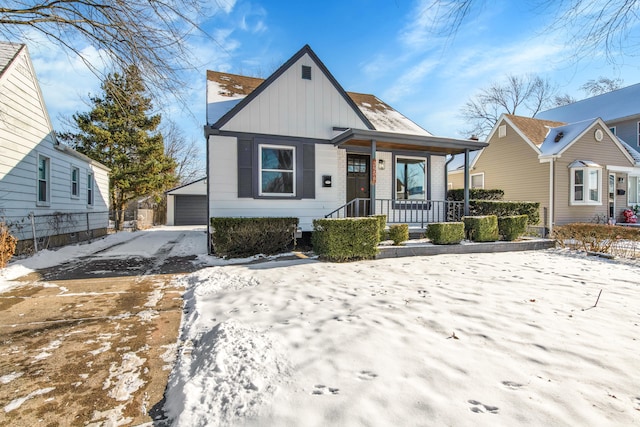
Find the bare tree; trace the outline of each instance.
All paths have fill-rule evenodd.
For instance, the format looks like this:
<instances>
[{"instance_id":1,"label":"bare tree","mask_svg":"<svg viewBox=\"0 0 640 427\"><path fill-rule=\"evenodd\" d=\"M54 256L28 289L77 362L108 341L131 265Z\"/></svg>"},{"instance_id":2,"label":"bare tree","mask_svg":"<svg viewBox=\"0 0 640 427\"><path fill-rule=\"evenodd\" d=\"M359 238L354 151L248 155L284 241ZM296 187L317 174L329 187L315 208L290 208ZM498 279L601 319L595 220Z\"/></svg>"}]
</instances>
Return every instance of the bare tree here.
<instances>
[{"instance_id":1,"label":"bare tree","mask_svg":"<svg viewBox=\"0 0 640 427\"><path fill-rule=\"evenodd\" d=\"M573 103L577 101L574 97L569 94L564 94L555 96L552 103L551 102L551 107L558 107L566 105Z\"/></svg>"},{"instance_id":2,"label":"bare tree","mask_svg":"<svg viewBox=\"0 0 640 427\"><path fill-rule=\"evenodd\" d=\"M81 51L88 44L106 56L105 60L113 65L113 69L126 69L130 64L139 67L150 90L155 94L179 94L182 83L178 77L180 72L191 64L190 53L186 45L186 37L192 32L200 30L195 19L203 14L206 0L10 0L3 0L0 6L0 36L6 39L30 40L34 30L65 50L80 57L91 71L103 80L106 73L99 64L91 63Z\"/></svg>"},{"instance_id":3,"label":"bare tree","mask_svg":"<svg viewBox=\"0 0 640 427\"><path fill-rule=\"evenodd\" d=\"M636 37L631 37L631 33L637 25L638 16L640 12L640 0L608 0L600 2L589 0L532 0L529 5L541 14L553 18L547 25L547 30L562 29L570 32L566 44L571 46L577 56L585 56L596 51L603 50L611 62L616 62L616 54L624 47L629 48L635 53L640 53L640 40ZM428 0L426 5L421 12L434 14L433 28L452 37L469 17L473 16L475 11L490 3L486 0Z\"/></svg>"},{"instance_id":4,"label":"bare tree","mask_svg":"<svg viewBox=\"0 0 640 427\"><path fill-rule=\"evenodd\" d=\"M616 90L621 88L623 84L623 79L619 78L615 78L613 79L601 76L597 79L592 79L588 81L579 88L585 92L586 96L589 97L595 96Z\"/></svg>"},{"instance_id":5,"label":"bare tree","mask_svg":"<svg viewBox=\"0 0 640 427\"><path fill-rule=\"evenodd\" d=\"M521 76L507 75L504 81L491 83L489 87L481 89L478 93L465 103L461 110L461 115L469 124L470 128L465 130L465 134L481 137L486 136L497 122L501 114L518 114L532 117L544 108L548 106L557 89L547 80L532 74Z\"/></svg>"},{"instance_id":6,"label":"bare tree","mask_svg":"<svg viewBox=\"0 0 640 427\"><path fill-rule=\"evenodd\" d=\"M175 174L180 185L193 181L206 175L206 167L203 161L204 154L194 140L187 140L183 133L175 122L171 120L165 120L161 126L160 132L163 136L165 145L165 154L176 162Z\"/></svg>"}]
</instances>

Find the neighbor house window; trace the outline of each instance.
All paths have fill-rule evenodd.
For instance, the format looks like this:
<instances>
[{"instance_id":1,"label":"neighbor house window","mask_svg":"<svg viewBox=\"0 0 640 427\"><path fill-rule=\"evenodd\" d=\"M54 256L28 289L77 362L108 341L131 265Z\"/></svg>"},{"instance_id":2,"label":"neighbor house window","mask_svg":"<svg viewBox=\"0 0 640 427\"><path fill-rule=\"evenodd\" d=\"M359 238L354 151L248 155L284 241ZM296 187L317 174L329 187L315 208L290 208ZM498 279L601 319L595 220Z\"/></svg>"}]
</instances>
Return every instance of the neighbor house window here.
<instances>
[{"instance_id":1,"label":"neighbor house window","mask_svg":"<svg viewBox=\"0 0 640 427\"><path fill-rule=\"evenodd\" d=\"M426 159L422 158L416 158L396 157L396 200L426 200Z\"/></svg>"},{"instance_id":2,"label":"neighbor house window","mask_svg":"<svg viewBox=\"0 0 640 427\"><path fill-rule=\"evenodd\" d=\"M45 204L50 202L50 158L40 155L38 155L38 166L37 195L37 199L38 203Z\"/></svg>"},{"instance_id":3,"label":"neighbor house window","mask_svg":"<svg viewBox=\"0 0 640 427\"><path fill-rule=\"evenodd\" d=\"M71 170L71 196L75 198L79 198L79 176L80 172L78 167L72 167Z\"/></svg>"},{"instance_id":4,"label":"neighbor house window","mask_svg":"<svg viewBox=\"0 0 640 427\"><path fill-rule=\"evenodd\" d=\"M483 189L484 187L484 173L480 173L478 174L472 174L470 178L471 178L471 188L476 188Z\"/></svg>"},{"instance_id":5,"label":"neighbor house window","mask_svg":"<svg viewBox=\"0 0 640 427\"><path fill-rule=\"evenodd\" d=\"M628 205L635 205L640 204L640 176L628 176Z\"/></svg>"},{"instance_id":6,"label":"neighbor house window","mask_svg":"<svg viewBox=\"0 0 640 427\"><path fill-rule=\"evenodd\" d=\"M92 206L94 202L94 177L92 173L88 173L87 176L87 205Z\"/></svg>"},{"instance_id":7,"label":"neighbor house window","mask_svg":"<svg viewBox=\"0 0 640 427\"><path fill-rule=\"evenodd\" d=\"M498 129L498 137L501 138L505 137L506 135L506 125L500 125Z\"/></svg>"},{"instance_id":8,"label":"neighbor house window","mask_svg":"<svg viewBox=\"0 0 640 427\"><path fill-rule=\"evenodd\" d=\"M571 190L570 199L572 205L601 205L602 184L601 179L602 170L600 166L590 162L577 161L572 163L570 166Z\"/></svg>"},{"instance_id":9,"label":"neighbor house window","mask_svg":"<svg viewBox=\"0 0 640 427\"><path fill-rule=\"evenodd\" d=\"M296 169L295 160L295 147L268 145L260 145L259 150L259 161L260 165L259 182L260 195L273 196L295 196L295 173Z\"/></svg>"}]
</instances>

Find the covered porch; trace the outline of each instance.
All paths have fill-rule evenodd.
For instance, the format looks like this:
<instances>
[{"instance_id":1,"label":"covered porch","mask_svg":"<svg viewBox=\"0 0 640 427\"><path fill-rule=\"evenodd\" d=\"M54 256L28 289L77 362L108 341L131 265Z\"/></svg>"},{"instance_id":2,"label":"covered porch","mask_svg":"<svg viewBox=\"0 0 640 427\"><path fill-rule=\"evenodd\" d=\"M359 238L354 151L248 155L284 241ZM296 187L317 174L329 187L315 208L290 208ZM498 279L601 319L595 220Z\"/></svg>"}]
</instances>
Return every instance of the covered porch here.
<instances>
[{"instance_id":1,"label":"covered porch","mask_svg":"<svg viewBox=\"0 0 640 427\"><path fill-rule=\"evenodd\" d=\"M352 175L357 175L356 191L346 191L347 196L344 204L324 216L328 218L353 217L383 214L387 216L387 224L406 223L414 227L425 228L428 223L458 221L469 212L469 153L484 148L487 144L479 141L422 135L359 129L333 129L341 132L332 139L333 146L347 150L347 163L346 170L348 186ZM447 185L447 165L450 160L445 161L447 155L455 155L464 153L464 174L465 178L464 201L446 201ZM415 180L410 184L408 176L411 172L411 167L414 175L423 175L422 184Z\"/></svg>"}]
</instances>

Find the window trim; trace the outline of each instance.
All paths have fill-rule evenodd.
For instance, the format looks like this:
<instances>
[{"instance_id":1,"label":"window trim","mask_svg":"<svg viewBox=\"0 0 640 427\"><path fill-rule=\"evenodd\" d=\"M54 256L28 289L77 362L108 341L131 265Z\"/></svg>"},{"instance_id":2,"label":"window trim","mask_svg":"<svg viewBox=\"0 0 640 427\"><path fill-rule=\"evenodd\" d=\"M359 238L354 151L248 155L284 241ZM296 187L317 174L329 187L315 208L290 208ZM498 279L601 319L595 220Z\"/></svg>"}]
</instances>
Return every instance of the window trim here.
<instances>
[{"instance_id":1,"label":"window trim","mask_svg":"<svg viewBox=\"0 0 640 427\"><path fill-rule=\"evenodd\" d=\"M79 199L80 197L80 168L72 165L71 167L70 182L71 198L74 199ZM74 179L74 171L75 173L75 182ZM74 183L75 185L75 193L74 190Z\"/></svg>"},{"instance_id":2,"label":"window trim","mask_svg":"<svg viewBox=\"0 0 640 427\"><path fill-rule=\"evenodd\" d=\"M258 147L258 194L260 197L271 198L296 198L297 194L297 157L296 146L260 143L259 142ZM264 171L279 172L292 172L292 193L264 193L262 187L262 175ZM292 170L278 169L264 169L262 166L262 154L263 148L283 150L287 150L292 152Z\"/></svg>"},{"instance_id":3,"label":"window trim","mask_svg":"<svg viewBox=\"0 0 640 427\"><path fill-rule=\"evenodd\" d=\"M640 147L640 121L638 121L637 124L636 128L637 132L637 146Z\"/></svg>"},{"instance_id":4,"label":"window trim","mask_svg":"<svg viewBox=\"0 0 640 427\"><path fill-rule=\"evenodd\" d=\"M95 176L93 172L88 170L87 175L87 206L89 207L93 207L94 205L95 199L94 201L95 196L94 192L95 188Z\"/></svg>"},{"instance_id":5,"label":"window trim","mask_svg":"<svg viewBox=\"0 0 640 427\"><path fill-rule=\"evenodd\" d=\"M51 206L51 158L42 154L38 153L37 155L36 172L36 206ZM44 160L45 170L45 175L44 179L40 178L40 168L41 160ZM41 197L40 186L41 182L45 182L45 199L41 201Z\"/></svg>"},{"instance_id":6,"label":"window trim","mask_svg":"<svg viewBox=\"0 0 640 427\"><path fill-rule=\"evenodd\" d=\"M394 153L393 158L393 186L392 184L393 209L414 210L428 210L431 208L430 199L431 194L429 184L430 184L429 173L431 164L429 156L417 156L409 154L398 153ZM399 157L401 159L414 159L424 161L425 166L424 179L424 199L397 199L397 165Z\"/></svg>"},{"instance_id":7,"label":"window trim","mask_svg":"<svg viewBox=\"0 0 640 427\"><path fill-rule=\"evenodd\" d=\"M571 206L602 206L602 174L603 168L601 167L589 166L577 167L569 167L570 175L570 189L569 187L570 196L569 201ZM575 200L575 188L577 184L575 184L575 171L583 171L583 190L584 200ZM597 173L597 180L598 200L594 201L589 198L590 193L592 190L590 186L590 182L589 178L592 171Z\"/></svg>"},{"instance_id":8,"label":"window trim","mask_svg":"<svg viewBox=\"0 0 640 427\"><path fill-rule=\"evenodd\" d=\"M480 172L480 173L471 174L469 180L470 180L469 185L470 183L469 188L475 188L484 189L485 187L485 174L484 172ZM482 178L482 182L480 187L473 187L473 177L476 176L481 176Z\"/></svg>"}]
</instances>

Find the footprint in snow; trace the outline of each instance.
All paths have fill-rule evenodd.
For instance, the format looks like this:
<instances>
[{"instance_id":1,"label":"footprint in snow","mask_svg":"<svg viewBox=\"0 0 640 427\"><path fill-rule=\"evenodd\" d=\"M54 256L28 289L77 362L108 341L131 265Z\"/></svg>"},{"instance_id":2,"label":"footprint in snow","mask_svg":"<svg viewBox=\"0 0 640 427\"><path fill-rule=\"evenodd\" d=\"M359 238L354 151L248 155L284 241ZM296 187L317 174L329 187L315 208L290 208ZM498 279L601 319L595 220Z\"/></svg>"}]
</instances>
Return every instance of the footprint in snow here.
<instances>
[{"instance_id":1,"label":"footprint in snow","mask_svg":"<svg viewBox=\"0 0 640 427\"><path fill-rule=\"evenodd\" d=\"M516 390L524 386L522 384L511 381L502 381L502 384L506 387L513 390Z\"/></svg>"},{"instance_id":2,"label":"footprint in snow","mask_svg":"<svg viewBox=\"0 0 640 427\"><path fill-rule=\"evenodd\" d=\"M375 373L371 371L365 370L358 372L357 378L364 381L369 381L375 379L378 375Z\"/></svg>"},{"instance_id":3,"label":"footprint in snow","mask_svg":"<svg viewBox=\"0 0 640 427\"><path fill-rule=\"evenodd\" d=\"M313 390L311 394L316 395L322 395L329 394L336 395L339 393L339 389L325 386L326 385L318 384L320 385L315 385Z\"/></svg>"},{"instance_id":4,"label":"footprint in snow","mask_svg":"<svg viewBox=\"0 0 640 427\"><path fill-rule=\"evenodd\" d=\"M472 405L470 408L471 411L475 413L487 413L497 414L499 413L499 409L498 407L482 404L481 402L474 400L470 400L467 402Z\"/></svg>"}]
</instances>

